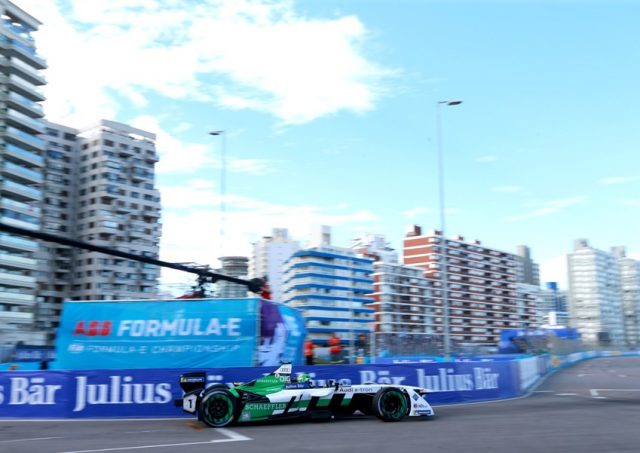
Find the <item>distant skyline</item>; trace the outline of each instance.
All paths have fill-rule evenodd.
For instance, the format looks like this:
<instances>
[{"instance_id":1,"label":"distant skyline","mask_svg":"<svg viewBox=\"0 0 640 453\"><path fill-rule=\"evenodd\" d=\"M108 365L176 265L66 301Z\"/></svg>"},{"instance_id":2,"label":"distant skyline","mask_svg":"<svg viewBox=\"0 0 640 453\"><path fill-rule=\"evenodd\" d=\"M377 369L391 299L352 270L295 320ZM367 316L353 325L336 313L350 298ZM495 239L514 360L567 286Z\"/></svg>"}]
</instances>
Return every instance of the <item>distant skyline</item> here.
<instances>
[{"instance_id":1,"label":"distant skyline","mask_svg":"<svg viewBox=\"0 0 640 453\"><path fill-rule=\"evenodd\" d=\"M304 242L319 225L332 225L335 245L348 246L351 238L360 233L383 234L398 251L408 225L417 224L428 230L439 228L435 112L438 100L461 99L463 104L442 109L448 235L481 240L486 246L514 253L518 244L530 246L533 260L540 264L542 281L557 281L566 289L566 254L573 250L573 240L584 237L598 250L624 244L629 256L640 259L640 130L638 123L640 65L639 28L640 3L628 1L463 1L371 0L337 1L13 0L44 24L35 36L38 52L48 61L45 110L48 120L79 128L103 118L123 122L158 134L157 182L162 194L163 230L160 259L178 262L192 261L217 267L219 255L250 255L251 244L278 227L288 228L293 238ZM225 247L220 244L220 193L221 137L207 134L214 129L226 131ZM191 276L163 271L163 282L191 282Z\"/></svg>"}]
</instances>

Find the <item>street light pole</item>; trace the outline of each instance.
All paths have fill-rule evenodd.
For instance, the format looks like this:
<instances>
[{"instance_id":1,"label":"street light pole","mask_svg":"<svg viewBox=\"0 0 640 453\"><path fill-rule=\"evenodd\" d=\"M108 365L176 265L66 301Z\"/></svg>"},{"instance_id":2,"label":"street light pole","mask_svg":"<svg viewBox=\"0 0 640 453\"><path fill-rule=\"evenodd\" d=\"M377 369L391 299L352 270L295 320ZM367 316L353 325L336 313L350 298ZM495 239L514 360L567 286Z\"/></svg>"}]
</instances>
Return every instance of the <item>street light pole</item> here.
<instances>
[{"instance_id":1,"label":"street light pole","mask_svg":"<svg viewBox=\"0 0 640 453\"><path fill-rule=\"evenodd\" d=\"M441 105L452 106L458 105L463 102L459 100L446 100L437 102L436 107L437 146L438 158L439 202L440 212L440 231L442 242L440 273L441 277L441 289L443 309L443 339L444 355L446 359L449 359L451 354L451 343L450 339L448 290L447 275L447 247L445 231L445 204L444 181L444 168L442 130L441 109Z\"/></svg>"},{"instance_id":2,"label":"street light pole","mask_svg":"<svg viewBox=\"0 0 640 453\"><path fill-rule=\"evenodd\" d=\"M226 183L226 134L224 130L219 130L215 131L211 131L209 134L213 136L221 136L221 153L220 180L220 257L224 257L224 247L225 225L226 207L225 203Z\"/></svg>"}]
</instances>

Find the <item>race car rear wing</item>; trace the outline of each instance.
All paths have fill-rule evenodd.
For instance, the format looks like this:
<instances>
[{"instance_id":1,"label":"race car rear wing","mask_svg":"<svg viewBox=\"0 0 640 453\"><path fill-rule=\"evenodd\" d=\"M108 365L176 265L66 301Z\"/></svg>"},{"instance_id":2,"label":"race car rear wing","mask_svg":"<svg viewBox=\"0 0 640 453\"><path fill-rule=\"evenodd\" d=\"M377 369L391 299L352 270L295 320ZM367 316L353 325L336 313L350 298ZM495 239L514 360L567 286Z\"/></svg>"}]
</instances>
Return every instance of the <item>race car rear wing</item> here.
<instances>
[{"instance_id":1,"label":"race car rear wing","mask_svg":"<svg viewBox=\"0 0 640 453\"><path fill-rule=\"evenodd\" d=\"M179 384L183 391L187 393L198 390L204 389L206 385L206 372L190 372L190 373L181 374Z\"/></svg>"}]
</instances>

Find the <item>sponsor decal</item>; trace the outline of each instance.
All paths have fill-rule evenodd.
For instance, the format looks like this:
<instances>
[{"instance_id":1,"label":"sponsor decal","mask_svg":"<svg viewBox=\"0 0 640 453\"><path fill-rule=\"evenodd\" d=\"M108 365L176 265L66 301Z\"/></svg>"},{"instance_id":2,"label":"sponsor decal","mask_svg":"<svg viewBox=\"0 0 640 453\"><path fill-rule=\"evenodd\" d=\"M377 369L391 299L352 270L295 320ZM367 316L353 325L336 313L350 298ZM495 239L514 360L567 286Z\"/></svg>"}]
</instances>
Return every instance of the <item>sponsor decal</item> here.
<instances>
[{"instance_id":1,"label":"sponsor decal","mask_svg":"<svg viewBox=\"0 0 640 453\"><path fill-rule=\"evenodd\" d=\"M402 382L406 380L406 376L391 376L391 372L387 370L381 370L377 371L371 370L359 370L360 377L360 381L363 383L392 384L397 385L402 384Z\"/></svg>"},{"instance_id":2,"label":"sponsor decal","mask_svg":"<svg viewBox=\"0 0 640 453\"><path fill-rule=\"evenodd\" d=\"M9 397L7 403L10 405L52 405L56 404L56 396L62 387L61 385L47 385L44 377L34 377L30 378L24 377L9 378L10 386ZM4 387L0 388L0 403L4 402Z\"/></svg>"},{"instance_id":3,"label":"sponsor decal","mask_svg":"<svg viewBox=\"0 0 640 453\"><path fill-rule=\"evenodd\" d=\"M417 369L418 386L429 390L433 392L443 392L464 391L483 390L498 389L499 373L493 372L491 368L479 367L473 367L473 374L469 373L456 374L454 368L439 368L437 375L427 375L424 369Z\"/></svg>"},{"instance_id":4,"label":"sponsor decal","mask_svg":"<svg viewBox=\"0 0 640 453\"><path fill-rule=\"evenodd\" d=\"M245 406L245 410L284 410L288 403L247 403Z\"/></svg>"},{"instance_id":5,"label":"sponsor decal","mask_svg":"<svg viewBox=\"0 0 640 453\"><path fill-rule=\"evenodd\" d=\"M171 387L171 383L138 383L133 381L133 377L129 376L109 376L107 383L94 384L89 382L87 376L76 376L75 405L72 412L78 412L84 410L87 405L110 405L133 404L164 404L172 401Z\"/></svg>"}]
</instances>

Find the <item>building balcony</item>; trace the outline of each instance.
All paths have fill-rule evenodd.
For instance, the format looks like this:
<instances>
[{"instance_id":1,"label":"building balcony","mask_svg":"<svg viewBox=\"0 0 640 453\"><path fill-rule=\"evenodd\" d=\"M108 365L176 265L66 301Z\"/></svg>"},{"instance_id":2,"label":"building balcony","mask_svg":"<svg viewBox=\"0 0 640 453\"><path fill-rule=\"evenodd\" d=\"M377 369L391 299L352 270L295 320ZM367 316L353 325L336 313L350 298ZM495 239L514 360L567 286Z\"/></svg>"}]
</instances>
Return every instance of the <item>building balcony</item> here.
<instances>
[{"instance_id":1,"label":"building balcony","mask_svg":"<svg viewBox=\"0 0 640 453\"><path fill-rule=\"evenodd\" d=\"M34 85L46 85L46 80L44 76L38 72L38 69L17 58L9 58L5 57L0 60L0 64L8 68L10 72L18 75Z\"/></svg>"},{"instance_id":2,"label":"building balcony","mask_svg":"<svg viewBox=\"0 0 640 453\"><path fill-rule=\"evenodd\" d=\"M4 233L0 233L0 246L4 248L22 252L25 251L34 252L38 250L38 242L11 235ZM0 220L4 223L11 224L11 222L6 222L5 219L0 217ZM32 229L38 229L37 228L29 228ZM7 220L13 220L12 218Z\"/></svg>"},{"instance_id":3,"label":"building balcony","mask_svg":"<svg viewBox=\"0 0 640 453\"><path fill-rule=\"evenodd\" d=\"M44 179L42 173L37 171L32 170L22 166L9 162L5 161L1 168L5 173L10 175L19 182L24 183L34 183L38 184L42 183Z\"/></svg>"},{"instance_id":4,"label":"building balcony","mask_svg":"<svg viewBox=\"0 0 640 453\"><path fill-rule=\"evenodd\" d=\"M15 91L33 101L38 102L45 101L46 99L41 89L21 77L14 74L10 74L12 75L2 77L4 83L8 86L11 91Z\"/></svg>"},{"instance_id":5,"label":"building balcony","mask_svg":"<svg viewBox=\"0 0 640 453\"><path fill-rule=\"evenodd\" d=\"M35 296L32 294L27 294L17 293L6 291L0 291L0 300L7 304L18 305L35 305Z\"/></svg>"},{"instance_id":6,"label":"building balcony","mask_svg":"<svg viewBox=\"0 0 640 453\"><path fill-rule=\"evenodd\" d=\"M43 134L45 131L44 123L40 119L32 117L18 111L9 108L5 113L0 114L0 118L4 118L7 124L15 126L26 132L34 134Z\"/></svg>"},{"instance_id":7,"label":"building balcony","mask_svg":"<svg viewBox=\"0 0 640 453\"><path fill-rule=\"evenodd\" d=\"M0 271L0 285L14 287L34 288L36 283L35 277L28 276L9 273Z\"/></svg>"},{"instance_id":8,"label":"building balcony","mask_svg":"<svg viewBox=\"0 0 640 453\"><path fill-rule=\"evenodd\" d=\"M38 201L42 199L42 193L40 190L18 183L4 179L0 184L0 192L4 194L10 194L20 199L20 201Z\"/></svg>"},{"instance_id":9,"label":"building balcony","mask_svg":"<svg viewBox=\"0 0 640 453\"><path fill-rule=\"evenodd\" d=\"M9 311L0 311L0 325L17 324L17 323L24 324L31 324L33 320L33 313L28 313Z\"/></svg>"},{"instance_id":10,"label":"building balcony","mask_svg":"<svg viewBox=\"0 0 640 453\"><path fill-rule=\"evenodd\" d=\"M43 140L33 135L12 126L8 126L6 129L6 134L5 136L9 143L5 144L5 149L9 152L9 144L13 144L17 146L17 148L29 151L42 151L45 147L46 142ZM44 161L39 155L42 160L42 164L35 164L38 165L43 165Z\"/></svg>"},{"instance_id":11,"label":"building balcony","mask_svg":"<svg viewBox=\"0 0 640 453\"><path fill-rule=\"evenodd\" d=\"M16 92L12 91L7 94L0 95L2 99L6 102L8 106L27 115L34 117L40 117L44 116L43 108L39 103L35 102L28 98Z\"/></svg>"},{"instance_id":12,"label":"building balcony","mask_svg":"<svg viewBox=\"0 0 640 453\"><path fill-rule=\"evenodd\" d=\"M36 53L35 48L23 43L16 39L12 39L7 36L0 36L0 46L8 51L5 54L11 57L16 57L20 58L37 69L46 69L47 65L45 59Z\"/></svg>"},{"instance_id":13,"label":"building balcony","mask_svg":"<svg viewBox=\"0 0 640 453\"><path fill-rule=\"evenodd\" d=\"M0 266L10 267L18 269L37 270L38 264L36 259L4 253L0 253Z\"/></svg>"}]
</instances>

